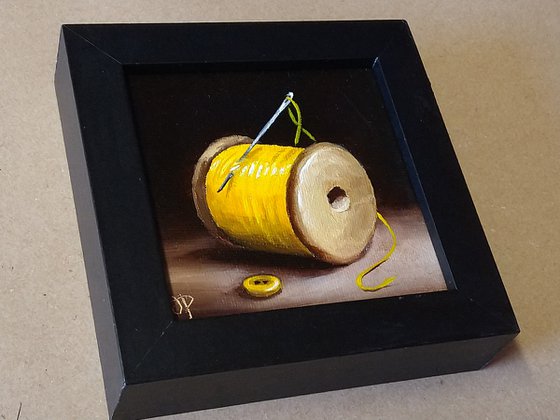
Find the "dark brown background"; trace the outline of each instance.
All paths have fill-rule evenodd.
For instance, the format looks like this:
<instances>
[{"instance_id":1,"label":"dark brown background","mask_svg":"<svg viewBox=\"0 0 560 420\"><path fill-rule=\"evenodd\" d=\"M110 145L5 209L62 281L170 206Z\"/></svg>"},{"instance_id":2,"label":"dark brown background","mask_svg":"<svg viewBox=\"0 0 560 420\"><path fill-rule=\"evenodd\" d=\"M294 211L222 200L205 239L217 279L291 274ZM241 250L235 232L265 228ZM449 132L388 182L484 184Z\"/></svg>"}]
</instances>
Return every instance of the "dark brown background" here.
<instances>
[{"instance_id":1,"label":"dark brown background","mask_svg":"<svg viewBox=\"0 0 560 420\"><path fill-rule=\"evenodd\" d=\"M239 134L254 138L275 111L288 91L293 91L302 111L303 125L320 141L328 141L342 145L361 161L373 182L380 207L406 207L415 204L415 198L408 181L407 173L385 112L382 99L371 70L339 69L322 69L273 71L268 70L216 72L198 71L179 73L129 74L129 82L137 125L159 220L164 231L170 233L192 218L195 211L190 194L190 182L195 163L211 141L226 135ZM285 111L262 139L263 144L293 145L295 128ZM301 146L310 144L303 134ZM201 224L195 222L190 228L195 229Z\"/></svg>"},{"instance_id":2,"label":"dark brown background","mask_svg":"<svg viewBox=\"0 0 560 420\"><path fill-rule=\"evenodd\" d=\"M128 78L138 131L165 253L172 293L184 293L194 296L193 315L197 317L351 300L445 289L445 284L377 85L371 69L335 68L322 64L314 68L294 71L289 69L271 70L234 68L228 72L194 69L179 72L163 71L128 74ZM309 259L267 254L225 247L210 237L196 215L191 192L191 180L194 166L200 155L213 140L226 135L241 134L254 138L279 105L288 91L293 91L302 111L303 125L319 140L341 144L360 160L373 183L380 211L389 217L400 239L395 258L368 280L374 283L381 281L384 270L390 268L388 275L397 274L400 278L393 286L379 293L367 293L358 289L353 280L357 273L380 258L390 245L390 238L379 227L369 252L361 260L347 267L337 268ZM249 299L239 288L244 276L262 272L280 275L285 284L282 294L266 300ZM284 112L263 138L261 143L293 145L295 127ZM310 143L303 135L301 147Z\"/></svg>"}]
</instances>

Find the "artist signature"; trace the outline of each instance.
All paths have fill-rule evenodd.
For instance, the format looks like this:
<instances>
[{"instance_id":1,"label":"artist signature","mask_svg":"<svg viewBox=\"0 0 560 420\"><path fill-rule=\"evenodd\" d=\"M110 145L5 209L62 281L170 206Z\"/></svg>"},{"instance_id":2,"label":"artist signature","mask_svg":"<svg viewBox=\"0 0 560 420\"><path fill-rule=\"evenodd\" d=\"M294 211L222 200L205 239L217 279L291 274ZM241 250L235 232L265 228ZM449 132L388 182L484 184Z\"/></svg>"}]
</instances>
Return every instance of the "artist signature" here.
<instances>
[{"instance_id":1,"label":"artist signature","mask_svg":"<svg viewBox=\"0 0 560 420\"><path fill-rule=\"evenodd\" d=\"M172 296L172 310L174 314L178 316L185 314L189 320L193 318L190 308L194 300L193 296L180 294L176 296Z\"/></svg>"}]
</instances>

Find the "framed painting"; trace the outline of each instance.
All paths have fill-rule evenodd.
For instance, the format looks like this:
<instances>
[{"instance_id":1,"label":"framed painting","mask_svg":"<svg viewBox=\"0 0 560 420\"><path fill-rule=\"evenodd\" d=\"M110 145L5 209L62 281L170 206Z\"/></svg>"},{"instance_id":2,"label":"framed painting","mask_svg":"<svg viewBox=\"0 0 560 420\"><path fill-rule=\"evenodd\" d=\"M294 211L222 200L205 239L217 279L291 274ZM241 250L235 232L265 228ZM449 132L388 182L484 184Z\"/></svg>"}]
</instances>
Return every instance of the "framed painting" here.
<instances>
[{"instance_id":1,"label":"framed painting","mask_svg":"<svg viewBox=\"0 0 560 420\"><path fill-rule=\"evenodd\" d=\"M519 330L407 24L403 21L94 25L63 25L55 81L90 291L109 410L111 418L138 418L480 368L517 334Z\"/></svg>"}]
</instances>

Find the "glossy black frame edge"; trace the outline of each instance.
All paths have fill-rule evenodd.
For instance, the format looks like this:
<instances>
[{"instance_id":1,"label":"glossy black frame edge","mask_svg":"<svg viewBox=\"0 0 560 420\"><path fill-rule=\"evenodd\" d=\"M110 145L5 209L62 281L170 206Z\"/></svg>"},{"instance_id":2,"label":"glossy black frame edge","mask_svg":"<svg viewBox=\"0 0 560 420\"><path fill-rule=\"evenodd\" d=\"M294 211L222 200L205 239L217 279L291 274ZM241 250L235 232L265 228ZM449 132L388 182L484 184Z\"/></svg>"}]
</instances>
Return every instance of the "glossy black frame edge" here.
<instances>
[{"instance_id":1,"label":"glossy black frame edge","mask_svg":"<svg viewBox=\"0 0 560 420\"><path fill-rule=\"evenodd\" d=\"M94 25L62 25L55 81L77 213L110 416L114 418L148 417L274 398L481 368L518 333L519 329L463 177L408 25L403 21L348 21L334 22ZM456 289L443 292L290 309L185 322L175 320L170 311L162 257L125 79L127 69L174 65L238 65L242 63L283 64L317 61L373 67L418 195L422 197L431 231L437 233L438 254L444 252Z\"/></svg>"}]
</instances>

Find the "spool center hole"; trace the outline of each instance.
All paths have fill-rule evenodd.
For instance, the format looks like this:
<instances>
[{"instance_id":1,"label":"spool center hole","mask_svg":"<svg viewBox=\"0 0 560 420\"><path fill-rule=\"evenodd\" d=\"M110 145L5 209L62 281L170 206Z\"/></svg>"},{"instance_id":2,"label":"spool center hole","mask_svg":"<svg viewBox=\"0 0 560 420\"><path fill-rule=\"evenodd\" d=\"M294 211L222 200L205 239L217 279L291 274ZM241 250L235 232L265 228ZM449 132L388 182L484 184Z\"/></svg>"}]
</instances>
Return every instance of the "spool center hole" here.
<instances>
[{"instance_id":1,"label":"spool center hole","mask_svg":"<svg viewBox=\"0 0 560 420\"><path fill-rule=\"evenodd\" d=\"M348 210L350 206L350 200L346 193L346 191L339 187L335 186L328 192L327 197L329 203L332 209L337 212L343 212Z\"/></svg>"}]
</instances>

